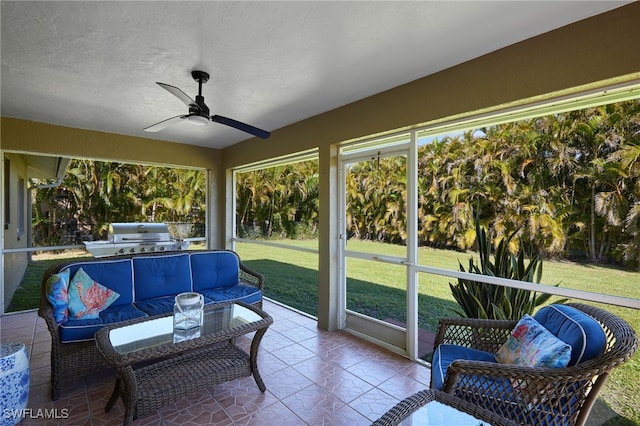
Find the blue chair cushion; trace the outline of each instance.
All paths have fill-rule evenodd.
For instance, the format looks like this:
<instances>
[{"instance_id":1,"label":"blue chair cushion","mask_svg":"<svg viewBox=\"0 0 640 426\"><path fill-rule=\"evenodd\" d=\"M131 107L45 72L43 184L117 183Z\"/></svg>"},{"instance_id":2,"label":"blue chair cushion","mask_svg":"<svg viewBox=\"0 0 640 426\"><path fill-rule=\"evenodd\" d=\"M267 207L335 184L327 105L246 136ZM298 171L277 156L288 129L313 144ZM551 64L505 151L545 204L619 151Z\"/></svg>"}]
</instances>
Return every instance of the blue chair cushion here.
<instances>
[{"instance_id":1,"label":"blue chair cushion","mask_svg":"<svg viewBox=\"0 0 640 426\"><path fill-rule=\"evenodd\" d=\"M441 344L436 349L433 355L431 373L431 389L442 390L448 366L454 361L460 359L481 361L496 362L494 354L478 350L460 346L448 344Z\"/></svg>"},{"instance_id":2,"label":"blue chair cushion","mask_svg":"<svg viewBox=\"0 0 640 426\"><path fill-rule=\"evenodd\" d=\"M151 316L173 312L175 301L175 296L165 296L152 299L142 300L134 303L135 307Z\"/></svg>"},{"instance_id":3,"label":"blue chair cushion","mask_svg":"<svg viewBox=\"0 0 640 426\"><path fill-rule=\"evenodd\" d=\"M194 287L194 291L204 293L204 290L220 287L229 287L239 284L239 261L237 255L232 252L218 251L220 252L196 253L192 253L191 258L192 278Z\"/></svg>"},{"instance_id":4,"label":"blue chair cushion","mask_svg":"<svg viewBox=\"0 0 640 426\"><path fill-rule=\"evenodd\" d=\"M59 326L60 339L64 343L92 340L96 332L103 327L107 325L131 319L148 316L145 313L137 309L132 305L116 305L114 304L99 313L99 318L93 319L70 319Z\"/></svg>"},{"instance_id":5,"label":"blue chair cushion","mask_svg":"<svg viewBox=\"0 0 640 426\"><path fill-rule=\"evenodd\" d=\"M210 290L203 290L199 291L205 296L205 303L215 303L229 301L239 301L251 304L259 302L262 297L262 292L257 288L250 286L240 284L234 286L221 288L217 288Z\"/></svg>"},{"instance_id":6,"label":"blue chair cushion","mask_svg":"<svg viewBox=\"0 0 640 426\"><path fill-rule=\"evenodd\" d=\"M111 289L120 295L113 303L112 306L129 305L133 302L133 268L131 259L124 259L120 260L109 260L79 262L68 265L65 269L68 269L72 278L81 267L86 273L90 277L107 288Z\"/></svg>"},{"instance_id":7,"label":"blue chair cushion","mask_svg":"<svg viewBox=\"0 0 640 426\"><path fill-rule=\"evenodd\" d=\"M182 292L192 292L191 271L189 256L186 252L182 254L158 256L137 257L133 258L133 268L135 284L135 301L138 302L145 300L166 296L174 296Z\"/></svg>"},{"instance_id":8,"label":"blue chair cushion","mask_svg":"<svg viewBox=\"0 0 640 426\"><path fill-rule=\"evenodd\" d=\"M606 336L600 324L594 319L588 315L570 306L555 304L540 309L534 316L537 321L557 337L571 346L571 357L568 365L572 366L596 357L600 355L604 352L606 345Z\"/></svg>"}]
</instances>

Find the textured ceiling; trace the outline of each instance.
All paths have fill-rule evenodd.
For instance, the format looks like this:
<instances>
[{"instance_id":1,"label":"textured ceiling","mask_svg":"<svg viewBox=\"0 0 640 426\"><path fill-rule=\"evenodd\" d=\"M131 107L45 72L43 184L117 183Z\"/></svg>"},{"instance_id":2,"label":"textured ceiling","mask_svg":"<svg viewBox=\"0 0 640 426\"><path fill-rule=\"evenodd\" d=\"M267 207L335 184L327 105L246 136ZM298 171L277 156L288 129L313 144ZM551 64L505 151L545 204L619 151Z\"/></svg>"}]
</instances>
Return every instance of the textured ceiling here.
<instances>
[{"instance_id":1,"label":"textured ceiling","mask_svg":"<svg viewBox=\"0 0 640 426\"><path fill-rule=\"evenodd\" d=\"M163 82L180 88L194 99L198 84L190 77L190 70L201 69L212 75L202 91L211 113L230 117L270 131L433 73L550 30L620 6L629 1L467 1L456 1L244 2L187 2L1 1L1 115L73 127L222 148L249 138L244 132L216 123L198 127L184 122L158 133L144 133L142 129L159 121L188 112L185 105L154 82Z\"/></svg>"}]
</instances>

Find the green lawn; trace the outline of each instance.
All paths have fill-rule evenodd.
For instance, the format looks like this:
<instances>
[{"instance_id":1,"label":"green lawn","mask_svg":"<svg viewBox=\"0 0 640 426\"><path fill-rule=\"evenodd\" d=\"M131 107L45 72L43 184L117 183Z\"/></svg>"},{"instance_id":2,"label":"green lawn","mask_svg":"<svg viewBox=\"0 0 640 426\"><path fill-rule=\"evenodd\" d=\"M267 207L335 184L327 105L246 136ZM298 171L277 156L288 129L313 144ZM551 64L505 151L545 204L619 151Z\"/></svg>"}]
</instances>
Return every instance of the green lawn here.
<instances>
[{"instance_id":1,"label":"green lawn","mask_svg":"<svg viewBox=\"0 0 640 426\"><path fill-rule=\"evenodd\" d=\"M238 243L237 250L244 264L266 276L265 296L281 302L307 313L317 316L317 278L318 260L316 254L299 252L253 244ZM383 320L389 318L404 321L405 313L404 268L386 263L350 258L347 263L347 306L351 309ZM611 294L640 299L640 272L630 272L614 268L578 264L570 262L557 262L545 261L544 266L543 283L564 287ZM640 425L640 356L637 352L632 359L613 373L600 395L600 399L591 415L589 424L603 424L596 421L598 415L603 415L608 426ZM424 274L419 274L419 327L434 331L439 317L454 315L452 309L457 306L449 290L449 278ZM56 257L49 255L35 256L36 262L30 265L24 279L16 293L8 310L13 311L36 308L39 301L40 281L44 271L50 264L62 261L69 254ZM421 248L419 252L419 264L424 265L458 270L458 260L466 266L471 253ZM391 255L404 256L404 247L372 242L348 241L348 250ZM640 331L640 310L601 305L630 323L636 331ZM317 249L317 241L311 240L281 242L294 246Z\"/></svg>"},{"instance_id":2,"label":"green lawn","mask_svg":"<svg viewBox=\"0 0 640 426\"><path fill-rule=\"evenodd\" d=\"M15 292L10 303L5 312L15 312L37 308L39 304L41 283L43 275L47 268L55 264L73 260L79 257L92 257L88 253L83 250L75 250L57 254L51 252L46 252L39 254L34 254L30 263L26 270L22 280Z\"/></svg>"}]
</instances>

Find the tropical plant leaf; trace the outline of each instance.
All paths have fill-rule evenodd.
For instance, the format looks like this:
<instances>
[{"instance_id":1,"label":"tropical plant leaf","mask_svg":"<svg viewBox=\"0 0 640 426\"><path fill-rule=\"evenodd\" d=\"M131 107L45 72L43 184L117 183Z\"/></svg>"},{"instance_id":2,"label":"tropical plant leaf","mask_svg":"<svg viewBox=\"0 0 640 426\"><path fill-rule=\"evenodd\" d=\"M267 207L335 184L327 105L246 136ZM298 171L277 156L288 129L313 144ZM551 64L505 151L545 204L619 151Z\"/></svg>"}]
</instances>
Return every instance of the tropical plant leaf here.
<instances>
[{"instance_id":1,"label":"tropical plant leaf","mask_svg":"<svg viewBox=\"0 0 640 426\"><path fill-rule=\"evenodd\" d=\"M466 316L470 318L519 320L524 314L532 314L536 307L548 301L551 295L547 294L540 294L527 290L507 287L463 279L459 279L457 284L449 283L452 294ZM512 253L509 248L513 240L518 234L517 230L492 244L486 229L480 226L478 218L475 220L478 252L480 259L477 265L471 256L468 265L468 272L482 275L499 277L522 281L540 283L542 276L543 262L539 252L532 246L524 244L521 240L516 246L518 252ZM461 272L466 272L463 266L459 261L459 268Z\"/></svg>"}]
</instances>

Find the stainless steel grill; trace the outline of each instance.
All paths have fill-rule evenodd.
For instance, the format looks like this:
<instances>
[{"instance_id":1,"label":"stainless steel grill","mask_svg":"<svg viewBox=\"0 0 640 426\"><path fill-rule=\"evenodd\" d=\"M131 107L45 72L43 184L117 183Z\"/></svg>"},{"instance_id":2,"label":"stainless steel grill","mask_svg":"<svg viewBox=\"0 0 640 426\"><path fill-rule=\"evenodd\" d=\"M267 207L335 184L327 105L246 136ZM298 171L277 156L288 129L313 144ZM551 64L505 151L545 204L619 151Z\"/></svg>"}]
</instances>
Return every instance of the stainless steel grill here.
<instances>
[{"instance_id":1,"label":"stainless steel grill","mask_svg":"<svg viewBox=\"0 0 640 426\"><path fill-rule=\"evenodd\" d=\"M108 240L102 241L84 242L87 250L95 257L100 257L138 253L144 253L185 250L189 247L190 242L180 239L171 237L169 230L166 224L162 223L113 223L109 225L108 236Z\"/></svg>"}]
</instances>

